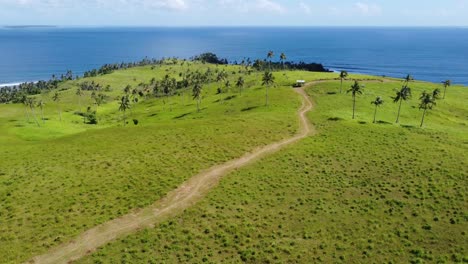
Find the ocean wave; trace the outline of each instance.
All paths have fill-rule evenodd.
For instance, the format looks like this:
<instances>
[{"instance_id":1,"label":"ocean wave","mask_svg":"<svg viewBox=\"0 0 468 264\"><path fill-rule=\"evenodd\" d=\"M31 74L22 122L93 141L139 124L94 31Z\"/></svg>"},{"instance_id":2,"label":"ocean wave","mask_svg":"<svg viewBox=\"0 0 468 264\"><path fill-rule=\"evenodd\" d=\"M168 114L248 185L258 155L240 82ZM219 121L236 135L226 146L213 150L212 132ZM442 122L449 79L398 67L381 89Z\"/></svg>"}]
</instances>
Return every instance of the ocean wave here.
<instances>
[{"instance_id":1,"label":"ocean wave","mask_svg":"<svg viewBox=\"0 0 468 264\"><path fill-rule=\"evenodd\" d=\"M14 83L0 83L0 88L3 87L8 87L17 86L25 82L16 82Z\"/></svg>"}]
</instances>

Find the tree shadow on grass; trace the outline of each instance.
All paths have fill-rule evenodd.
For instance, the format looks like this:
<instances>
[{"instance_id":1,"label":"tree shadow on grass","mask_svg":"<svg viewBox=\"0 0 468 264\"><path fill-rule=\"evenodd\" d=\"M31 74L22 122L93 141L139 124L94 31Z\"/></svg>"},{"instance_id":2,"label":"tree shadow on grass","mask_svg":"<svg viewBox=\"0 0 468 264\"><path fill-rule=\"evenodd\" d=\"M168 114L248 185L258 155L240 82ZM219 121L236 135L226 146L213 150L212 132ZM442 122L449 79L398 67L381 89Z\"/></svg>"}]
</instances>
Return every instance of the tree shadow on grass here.
<instances>
[{"instance_id":1,"label":"tree shadow on grass","mask_svg":"<svg viewBox=\"0 0 468 264\"><path fill-rule=\"evenodd\" d=\"M389 122L380 120L375 123L379 124L390 125L393 123Z\"/></svg>"},{"instance_id":2,"label":"tree shadow on grass","mask_svg":"<svg viewBox=\"0 0 468 264\"><path fill-rule=\"evenodd\" d=\"M214 103L217 103L223 101L228 101L233 99L237 97L237 95L231 95L224 98L215 100Z\"/></svg>"},{"instance_id":3,"label":"tree shadow on grass","mask_svg":"<svg viewBox=\"0 0 468 264\"><path fill-rule=\"evenodd\" d=\"M338 117L331 117L327 119L329 120L327 121L341 121L345 119Z\"/></svg>"},{"instance_id":4,"label":"tree shadow on grass","mask_svg":"<svg viewBox=\"0 0 468 264\"><path fill-rule=\"evenodd\" d=\"M237 95L233 95L229 96L223 99L224 101L228 101L233 99L237 97Z\"/></svg>"},{"instance_id":5,"label":"tree shadow on grass","mask_svg":"<svg viewBox=\"0 0 468 264\"><path fill-rule=\"evenodd\" d=\"M189 112L187 113L182 114L180 115L173 118L175 119L180 119L185 117L193 113L194 112Z\"/></svg>"},{"instance_id":6,"label":"tree shadow on grass","mask_svg":"<svg viewBox=\"0 0 468 264\"><path fill-rule=\"evenodd\" d=\"M359 121L358 123L363 125L368 123L364 121Z\"/></svg>"},{"instance_id":7,"label":"tree shadow on grass","mask_svg":"<svg viewBox=\"0 0 468 264\"><path fill-rule=\"evenodd\" d=\"M252 110L259 108L259 106L253 106L249 107L241 109L242 112L244 112Z\"/></svg>"},{"instance_id":8,"label":"tree shadow on grass","mask_svg":"<svg viewBox=\"0 0 468 264\"><path fill-rule=\"evenodd\" d=\"M417 127L413 125L412 125L401 125L401 127L408 129L413 129Z\"/></svg>"}]
</instances>

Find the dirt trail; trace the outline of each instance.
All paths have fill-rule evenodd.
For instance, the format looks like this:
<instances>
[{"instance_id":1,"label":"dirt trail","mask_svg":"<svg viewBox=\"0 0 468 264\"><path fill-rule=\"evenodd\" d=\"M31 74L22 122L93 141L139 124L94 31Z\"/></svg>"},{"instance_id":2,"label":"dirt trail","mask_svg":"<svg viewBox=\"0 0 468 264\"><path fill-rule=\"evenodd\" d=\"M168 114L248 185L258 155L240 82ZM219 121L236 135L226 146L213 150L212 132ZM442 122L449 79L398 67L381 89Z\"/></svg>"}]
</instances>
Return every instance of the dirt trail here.
<instances>
[{"instance_id":1,"label":"dirt trail","mask_svg":"<svg viewBox=\"0 0 468 264\"><path fill-rule=\"evenodd\" d=\"M169 217L180 213L200 200L207 194L210 189L217 185L221 177L260 158L277 151L284 147L300 140L315 132L314 128L305 115L312 109L313 105L303 88L294 90L302 96L302 106L298 113L300 120L300 130L295 136L263 147L255 150L237 159L229 161L221 165L212 167L191 178L176 189L168 193L166 197L147 207L102 224L82 233L72 241L58 246L43 255L37 256L30 260L29 263L69 263L93 252L100 247L114 240L136 232L139 230L153 226ZM319 82L313 82L306 85L309 86Z\"/></svg>"}]
</instances>

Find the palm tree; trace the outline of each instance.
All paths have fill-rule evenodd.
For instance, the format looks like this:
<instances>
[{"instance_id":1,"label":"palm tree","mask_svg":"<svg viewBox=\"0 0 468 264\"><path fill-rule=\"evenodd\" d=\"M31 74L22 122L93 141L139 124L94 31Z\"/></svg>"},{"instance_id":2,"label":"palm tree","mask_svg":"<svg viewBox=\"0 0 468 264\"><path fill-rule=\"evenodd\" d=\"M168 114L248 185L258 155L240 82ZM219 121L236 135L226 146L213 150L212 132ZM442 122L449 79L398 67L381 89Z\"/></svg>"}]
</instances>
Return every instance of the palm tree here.
<instances>
[{"instance_id":1,"label":"palm tree","mask_svg":"<svg viewBox=\"0 0 468 264\"><path fill-rule=\"evenodd\" d=\"M347 78L348 76L348 72L346 71L341 71L340 74L341 84L340 89L340 93L342 93L342 90L343 80Z\"/></svg>"},{"instance_id":2,"label":"palm tree","mask_svg":"<svg viewBox=\"0 0 468 264\"><path fill-rule=\"evenodd\" d=\"M130 109L129 96L127 95L123 96L122 96L119 107L119 111L121 111L123 112L123 116L124 126L126 126L126 110Z\"/></svg>"},{"instance_id":3,"label":"palm tree","mask_svg":"<svg viewBox=\"0 0 468 264\"><path fill-rule=\"evenodd\" d=\"M421 122L420 127L422 127L424 122L425 116L428 109L432 109L436 104L436 100L433 96L433 95L424 91L420 97L420 102L419 109L424 109Z\"/></svg>"},{"instance_id":4,"label":"palm tree","mask_svg":"<svg viewBox=\"0 0 468 264\"><path fill-rule=\"evenodd\" d=\"M162 81L161 83L162 89L163 92L166 98L168 104L170 104L169 100L170 94L171 96L173 92L173 88L175 88L175 79L171 79L169 75L166 75ZM170 111L172 111L172 107L170 107ZM166 103L165 100L164 103Z\"/></svg>"},{"instance_id":5,"label":"palm tree","mask_svg":"<svg viewBox=\"0 0 468 264\"><path fill-rule=\"evenodd\" d=\"M28 110L28 100L27 96L23 94L23 96L22 94L19 101L25 106L25 112L27 119L28 124L30 122L30 118Z\"/></svg>"},{"instance_id":6,"label":"palm tree","mask_svg":"<svg viewBox=\"0 0 468 264\"><path fill-rule=\"evenodd\" d=\"M61 109L59 102L60 102L60 94L57 92L56 91L52 98L53 101L57 103L59 115L59 119L61 123L62 120Z\"/></svg>"},{"instance_id":7,"label":"palm tree","mask_svg":"<svg viewBox=\"0 0 468 264\"><path fill-rule=\"evenodd\" d=\"M218 73L216 77L216 81L219 82L226 80L228 78L228 74L223 70L219 72Z\"/></svg>"},{"instance_id":8,"label":"palm tree","mask_svg":"<svg viewBox=\"0 0 468 264\"><path fill-rule=\"evenodd\" d=\"M408 74L404 79L405 86L406 85L410 84L408 83L415 80L414 79L412 75Z\"/></svg>"},{"instance_id":9,"label":"palm tree","mask_svg":"<svg viewBox=\"0 0 468 264\"><path fill-rule=\"evenodd\" d=\"M269 59L269 67L270 73L272 69L271 68L271 60L274 56L274 52L270 50L267 54L267 59Z\"/></svg>"},{"instance_id":10,"label":"palm tree","mask_svg":"<svg viewBox=\"0 0 468 264\"><path fill-rule=\"evenodd\" d=\"M240 96L241 94L242 96L242 90L244 86L245 82L243 78L244 77L239 77L236 83L236 85L239 89Z\"/></svg>"},{"instance_id":11,"label":"palm tree","mask_svg":"<svg viewBox=\"0 0 468 264\"><path fill-rule=\"evenodd\" d=\"M83 92L81 88L79 87L78 87L75 94L78 96L79 110L81 113L81 96L83 96Z\"/></svg>"},{"instance_id":12,"label":"palm tree","mask_svg":"<svg viewBox=\"0 0 468 264\"><path fill-rule=\"evenodd\" d=\"M94 104L96 105L96 110L95 110L97 114L98 108L98 107L102 105L105 101L105 95L101 93L100 93L93 99L95 100Z\"/></svg>"},{"instance_id":13,"label":"palm tree","mask_svg":"<svg viewBox=\"0 0 468 264\"><path fill-rule=\"evenodd\" d=\"M377 109L379 106L383 105L384 102L380 96L377 96L375 100L370 103L375 105L375 107L374 118L373 123L376 123L376 119Z\"/></svg>"},{"instance_id":14,"label":"palm tree","mask_svg":"<svg viewBox=\"0 0 468 264\"><path fill-rule=\"evenodd\" d=\"M271 71L266 71L263 76L262 79L262 86L263 84L266 88L266 101L265 106L268 106L268 89L270 85L274 84L275 80L275 78Z\"/></svg>"},{"instance_id":15,"label":"palm tree","mask_svg":"<svg viewBox=\"0 0 468 264\"><path fill-rule=\"evenodd\" d=\"M358 95L362 94L363 90L363 86L362 86L357 82L359 81L355 81L355 82L347 92L348 93L352 92L353 102L353 117L351 118L355 119L355 111L356 99L356 95Z\"/></svg>"},{"instance_id":16,"label":"palm tree","mask_svg":"<svg viewBox=\"0 0 468 264\"><path fill-rule=\"evenodd\" d=\"M80 88L82 87L78 87L75 94L78 96L79 110L81 113L82 111L81 98L84 94L82 89ZM86 117L84 113L83 114L83 123L87 122L86 121Z\"/></svg>"},{"instance_id":17,"label":"palm tree","mask_svg":"<svg viewBox=\"0 0 468 264\"><path fill-rule=\"evenodd\" d=\"M196 100L197 100L197 112L200 112L200 108L202 93L202 86L199 81L195 82L192 90L193 94L193 99Z\"/></svg>"},{"instance_id":18,"label":"palm tree","mask_svg":"<svg viewBox=\"0 0 468 264\"><path fill-rule=\"evenodd\" d=\"M126 95L130 94L131 88L131 87L132 86L128 85L124 88L124 92Z\"/></svg>"},{"instance_id":19,"label":"palm tree","mask_svg":"<svg viewBox=\"0 0 468 264\"><path fill-rule=\"evenodd\" d=\"M437 89L434 89L432 93L432 97L435 99L440 99L440 96L441 92L439 88L435 88Z\"/></svg>"},{"instance_id":20,"label":"palm tree","mask_svg":"<svg viewBox=\"0 0 468 264\"><path fill-rule=\"evenodd\" d=\"M282 65L283 71L285 68L284 62L287 58L285 54L286 53L281 53L280 57L281 63L282 61Z\"/></svg>"},{"instance_id":21,"label":"palm tree","mask_svg":"<svg viewBox=\"0 0 468 264\"><path fill-rule=\"evenodd\" d=\"M445 99L446 93L447 88L450 86L451 86L451 81L449 80L445 80L447 81L442 82L444 87L444 92L443 99Z\"/></svg>"},{"instance_id":22,"label":"palm tree","mask_svg":"<svg viewBox=\"0 0 468 264\"><path fill-rule=\"evenodd\" d=\"M43 124L45 124L44 112L43 109L45 105L45 102L43 100L39 100L39 103L38 101L37 105L40 109L41 111L41 115Z\"/></svg>"},{"instance_id":23,"label":"palm tree","mask_svg":"<svg viewBox=\"0 0 468 264\"><path fill-rule=\"evenodd\" d=\"M225 83L226 91L229 92L231 85L230 81L228 79Z\"/></svg>"},{"instance_id":24,"label":"palm tree","mask_svg":"<svg viewBox=\"0 0 468 264\"><path fill-rule=\"evenodd\" d=\"M406 85L404 85L400 90L396 92L396 96L392 98L395 104L399 102L398 114L397 115L396 123L399 123L399 119L401 110L402 102L405 101L409 100L411 97L411 88L410 88Z\"/></svg>"},{"instance_id":25,"label":"palm tree","mask_svg":"<svg viewBox=\"0 0 468 264\"><path fill-rule=\"evenodd\" d=\"M40 125L37 119L34 109L36 105L35 99L33 98L27 98L27 104L30 109L32 114L33 114L34 119L37 125L37 126L41 126Z\"/></svg>"}]
</instances>

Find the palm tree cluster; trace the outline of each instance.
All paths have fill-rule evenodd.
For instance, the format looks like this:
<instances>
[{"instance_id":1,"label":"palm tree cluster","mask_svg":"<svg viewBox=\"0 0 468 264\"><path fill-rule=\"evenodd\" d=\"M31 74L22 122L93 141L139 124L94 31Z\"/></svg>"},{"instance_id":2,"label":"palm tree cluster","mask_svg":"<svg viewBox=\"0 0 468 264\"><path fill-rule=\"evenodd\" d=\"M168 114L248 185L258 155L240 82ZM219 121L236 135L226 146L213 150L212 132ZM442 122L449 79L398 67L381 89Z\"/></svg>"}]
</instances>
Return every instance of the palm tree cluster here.
<instances>
[{"instance_id":1,"label":"palm tree cluster","mask_svg":"<svg viewBox=\"0 0 468 264\"><path fill-rule=\"evenodd\" d=\"M398 110L397 114L396 123L398 124L400 120L401 108L403 101L407 101L411 99L412 95L411 89L408 84L415 79L410 75L408 75L404 78L404 82L402 88L396 91L396 95L393 97L391 97L394 103L398 103ZM424 110L423 113L421 123L422 128L424 121L427 111L432 109L436 104L436 100L440 99L441 90L437 87L432 93L428 93L425 91L421 94L420 99L419 109ZM363 86L356 80L349 90L346 92L352 94L353 104L352 119L355 119L356 101L357 95L361 95L363 92ZM377 96L375 100L370 103L375 106L374 113L373 123L376 123L377 109L385 103L381 96ZM342 71L340 74L341 84L342 86L342 81L348 76L348 72ZM451 84L450 81L443 82L445 89ZM445 90L444 93L445 96Z\"/></svg>"}]
</instances>

